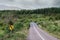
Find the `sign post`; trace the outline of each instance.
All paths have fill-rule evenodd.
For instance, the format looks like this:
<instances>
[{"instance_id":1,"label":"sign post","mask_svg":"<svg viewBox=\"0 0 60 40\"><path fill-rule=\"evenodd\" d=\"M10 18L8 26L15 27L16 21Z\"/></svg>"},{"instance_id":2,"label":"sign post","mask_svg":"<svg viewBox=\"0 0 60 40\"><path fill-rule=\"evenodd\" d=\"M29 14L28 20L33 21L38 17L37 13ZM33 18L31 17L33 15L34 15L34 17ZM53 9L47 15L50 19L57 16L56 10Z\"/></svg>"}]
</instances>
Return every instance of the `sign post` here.
<instances>
[{"instance_id":1,"label":"sign post","mask_svg":"<svg viewBox=\"0 0 60 40\"><path fill-rule=\"evenodd\" d=\"M14 28L13 23L12 21L9 21L9 28L10 32L13 32Z\"/></svg>"}]
</instances>

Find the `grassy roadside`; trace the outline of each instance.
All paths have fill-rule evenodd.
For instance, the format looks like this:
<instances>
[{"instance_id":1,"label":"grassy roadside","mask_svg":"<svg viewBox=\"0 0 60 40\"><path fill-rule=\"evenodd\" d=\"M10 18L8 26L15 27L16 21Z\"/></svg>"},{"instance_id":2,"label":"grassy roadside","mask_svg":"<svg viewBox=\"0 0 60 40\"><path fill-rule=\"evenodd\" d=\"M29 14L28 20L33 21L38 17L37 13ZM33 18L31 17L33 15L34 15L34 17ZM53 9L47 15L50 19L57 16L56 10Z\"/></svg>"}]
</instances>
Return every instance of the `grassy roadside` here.
<instances>
[{"instance_id":1,"label":"grassy roadside","mask_svg":"<svg viewBox=\"0 0 60 40\"><path fill-rule=\"evenodd\" d=\"M14 29L13 33L11 32L9 32L9 26L7 22L9 21L6 22L5 19L8 20L8 18L1 19L0 26L0 40L26 40L26 39L28 35L26 34L28 34L29 26L29 22L26 18L24 21L24 15L20 15L22 16L18 16L21 18L16 17L18 18L14 17L16 18L9 16L6 17L11 17L12 20L14 24L13 23ZM12 14L11 13L11 15L12 15ZM13 15L14 15L14 14L13 13ZM5 16L5 15L4 14L4 16Z\"/></svg>"},{"instance_id":2,"label":"grassy roadside","mask_svg":"<svg viewBox=\"0 0 60 40\"><path fill-rule=\"evenodd\" d=\"M46 20L38 22L37 22L40 26L41 24L41 27L39 27L46 31L53 36L59 39L60 39L60 20L55 20L55 18L53 22L53 20ZM49 15L48 17L50 17ZM45 17L44 19L46 19ZM56 14L56 16L57 16L57 15Z\"/></svg>"},{"instance_id":3,"label":"grassy roadside","mask_svg":"<svg viewBox=\"0 0 60 40\"><path fill-rule=\"evenodd\" d=\"M60 19L59 18L60 18L60 14L53 15L52 13L51 15L45 15L45 14L20 14L18 15L17 14L15 15L15 14L7 14L7 15L4 14L2 14L3 16L1 16L1 20L0 20L1 22L0 22L0 38L1 40L3 39L3 40L26 40L27 36L28 36L28 31L29 31L29 24L31 21L33 21L39 24L38 25L41 25L42 27L41 28L45 30L49 33L58 38L60 38ZM7 23L8 22L8 18L12 19L13 22L14 24L15 30L14 33L10 33L11 36L9 37L9 33L6 33L7 30L6 27L8 27L8 23ZM6 17L4 18L5 15ZM8 34L6 35L6 34ZM8 16L7 16L8 15Z\"/></svg>"},{"instance_id":4,"label":"grassy roadside","mask_svg":"<svg viewBox=\"0 0 60 40\"><path fill-rule=\"evenodd\" d=\"M28 32L28 27L23 26L27 24L23 24L20 22L21 23L16 22L14 25L15 27L13 33L8 31L9 30L4 28L4 30L0 29L0 40L26 40Z\"/></svg>"}]
</instances>

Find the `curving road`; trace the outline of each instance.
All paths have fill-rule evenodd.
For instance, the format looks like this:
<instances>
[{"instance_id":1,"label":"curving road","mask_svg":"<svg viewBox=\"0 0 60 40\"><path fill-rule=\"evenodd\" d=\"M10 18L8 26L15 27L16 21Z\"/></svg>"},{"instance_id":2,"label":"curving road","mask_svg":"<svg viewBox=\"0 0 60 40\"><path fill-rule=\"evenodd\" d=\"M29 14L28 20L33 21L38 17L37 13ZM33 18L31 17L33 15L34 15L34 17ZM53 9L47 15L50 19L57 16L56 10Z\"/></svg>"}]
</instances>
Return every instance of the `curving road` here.
<instances>
[{"instance_id":1,"label":"curving road","mask_svg":"<svg viewBox=\"0 0 60 40\"><path fill-rule=\"evenodd\" d=\"M30 25L29 34L27 40L58 40L58 39L53 37L47 33L42 30L43 29L38 28L37 24L33 22L31 22Z\"/></svg>"}]
</instances>

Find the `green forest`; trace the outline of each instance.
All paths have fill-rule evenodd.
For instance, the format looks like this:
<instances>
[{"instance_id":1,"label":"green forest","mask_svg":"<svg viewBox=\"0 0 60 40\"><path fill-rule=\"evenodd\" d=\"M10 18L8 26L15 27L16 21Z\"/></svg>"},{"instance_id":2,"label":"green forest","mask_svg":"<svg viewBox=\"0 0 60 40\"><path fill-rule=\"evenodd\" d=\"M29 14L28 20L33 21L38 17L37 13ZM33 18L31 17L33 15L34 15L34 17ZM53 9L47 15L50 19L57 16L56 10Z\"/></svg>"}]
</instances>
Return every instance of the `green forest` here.
<instances>
[{"instance_id":1,"label":"green forest","mask_svg":"<svg viewBox=\"0 0 60 40\"><path fill-rule=\"evenodd\" d=\"M18 14L49 14L56 13L60 13L60 8L56 8L52 7L53 8L45 8L39 9L27 10L26 9L20 10L1 10L0 13L9 12L11 12L15 14L17 13Z\"/></svg>"},{"instance_id":2,"label":"green forest","mask_svg":"<svg viewBox=\"0 0 60 40\"><path fill-rule=\"evenodd\" d=\"M28 32L30 27L29 26L30 22L32 22L32 21L37 23L39 27L40 28L46 31L50 34L54 36L55 37L59 38L60 40L60 8L56 8L52 7L53 8L47 8L39 9L29 10L23 9L25 10L0 10L0 40L26 40L27 36L28 36ZM14 27L13 31L14 32L10 31L9 26L9 22L11 21L12 22ZM40 25L41 25L41 26L40 27Z\"/></svg>"}]
</instances>

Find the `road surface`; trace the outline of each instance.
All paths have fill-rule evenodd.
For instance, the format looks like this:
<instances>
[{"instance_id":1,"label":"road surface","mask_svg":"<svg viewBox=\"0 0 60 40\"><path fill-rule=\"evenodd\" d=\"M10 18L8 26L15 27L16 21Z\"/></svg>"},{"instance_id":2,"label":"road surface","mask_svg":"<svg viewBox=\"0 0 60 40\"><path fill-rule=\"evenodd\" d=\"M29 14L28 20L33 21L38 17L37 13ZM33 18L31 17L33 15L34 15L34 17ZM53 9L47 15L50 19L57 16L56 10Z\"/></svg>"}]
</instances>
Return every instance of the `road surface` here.
<instances>
[{"instance_id":1,"label":"road surface","mask_svg":"<svg viewBox=\"0 0 60 40\"><path fill-rule=\"evenodd\" d=\"M58 40L58 39L50 35L42 30L43 29L38 28L37 24L33 22L31 22L30 25L29 34L27 38L27 40Z\"/></svg>"}]
</instances>

